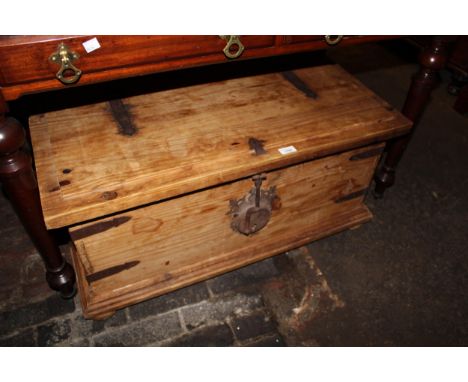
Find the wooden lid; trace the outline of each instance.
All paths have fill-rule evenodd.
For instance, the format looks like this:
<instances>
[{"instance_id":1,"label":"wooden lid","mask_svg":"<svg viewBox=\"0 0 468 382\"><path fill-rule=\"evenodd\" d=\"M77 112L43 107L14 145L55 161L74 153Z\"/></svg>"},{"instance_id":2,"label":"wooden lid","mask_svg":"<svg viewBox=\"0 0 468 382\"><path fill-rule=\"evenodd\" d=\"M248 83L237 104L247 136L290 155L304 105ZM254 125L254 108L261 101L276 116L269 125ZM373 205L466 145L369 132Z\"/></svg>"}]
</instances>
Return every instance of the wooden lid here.
<instances>
[{"instance_id":1,"label":"wooden lid","mask_svg":"<svg viewBox=\"0 0 468 382\"><path fill-rule=\"evenodd\" d=\"M387 139L408 132L412 123L338 66L331 65L297 70L293 72L268 74L170 90L32 116L30 122L37 174L45 221L48 228L58 228L219 184L306 160L316 158Z\"/></svg>"}]
</instances>

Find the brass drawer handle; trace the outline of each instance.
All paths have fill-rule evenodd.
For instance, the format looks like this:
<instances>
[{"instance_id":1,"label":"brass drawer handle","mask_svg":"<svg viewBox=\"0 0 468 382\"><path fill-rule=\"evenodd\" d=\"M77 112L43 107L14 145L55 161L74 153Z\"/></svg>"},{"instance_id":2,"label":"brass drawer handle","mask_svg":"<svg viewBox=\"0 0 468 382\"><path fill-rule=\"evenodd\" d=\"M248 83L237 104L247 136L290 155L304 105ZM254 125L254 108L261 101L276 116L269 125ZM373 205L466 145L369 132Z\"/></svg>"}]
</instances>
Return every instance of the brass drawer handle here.
<instances>
[{"instance_id":1,"label":"brass drawer handle","mask_svg":"<svg viewBox=\"0 0 468 382\"><path fill-rule=\"evenodd\" d=\"M77 82L81 76L82 71L74 66L72 62L78 59L79 55L76 53L71 51L64 43L60 43L56 52L51 55L48 59L52 62L60 65L60 69L56 74L56 76L62 83L67 84L72 84ZM68 77L64 75L70 72L74 73Z\"/></svg>"},{"instance_id":2,"label":"brass drawer handle","mask_svg":"<svg viewBox=\"0 0 468 382\"><path fill-rule=\"evenodd\" d=\"M343 35L326 35L325 38L325 42L330 45L335 45L339 43L343 38Z\"/></svg>"},{"instance_id":3,"label":"brass drawer handle","mask_svg":"<svg viewBox=\"0 0 468 382\"><path fill-rule=\"evenodd\" d=\"M242 234L248 236L259 231L267 225L271 217L272 210L279 205L279 199L276 193L276 187L271 187L268 189L261 189L262 182L266 179L266 174L260 174L253 177L254 186L243 198L236 200L230 200L230 209L229 214L232 216L231 227L234 231Z\"/></svg>"},{"instance_id":4,"label":"brass drawer handle","mask_svg":"<svg viewBox=\"0 0 468 382\"><path fill-rule=\"evenodd\" d=\"M244 47L240 40L240 36L236 35L221 35L220 37L225 40L227 41L227 43L223 50L225 56L231 59L234 59L240 57L243 52L245 48ZM233 51L234 50L237 46L237 49Z\"/></svg>"}]
</instances>

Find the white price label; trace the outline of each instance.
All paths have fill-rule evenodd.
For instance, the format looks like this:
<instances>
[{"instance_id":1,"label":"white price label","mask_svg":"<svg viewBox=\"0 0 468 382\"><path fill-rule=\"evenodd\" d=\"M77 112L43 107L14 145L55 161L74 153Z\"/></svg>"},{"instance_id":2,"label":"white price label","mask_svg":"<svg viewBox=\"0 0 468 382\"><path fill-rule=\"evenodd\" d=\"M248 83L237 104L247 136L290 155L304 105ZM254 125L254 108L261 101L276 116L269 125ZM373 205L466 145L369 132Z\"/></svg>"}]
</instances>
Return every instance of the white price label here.
<instances>
[{"instance_id":1,"label":"white price label","mask_svg":"<svg viewBox=\"0 0 468 382\"><path fill-rule=\"evenodd\" d=\"M96 37L82 43L83 46L87 53L91 53L91 52L100 48L101 47L99 42Z\"/></svg>"},{"instance_id":2,"label":"white price label","mask_svg":"<svg viewBox=\"0 0 468 382\"><path fill-rule=\"evenodd\" d=\"M288 147L279 148L278 151L283 155L289 154L292 153L297 152L297 149L293 146L286 146Z\"/></svg>"}]
</instances>

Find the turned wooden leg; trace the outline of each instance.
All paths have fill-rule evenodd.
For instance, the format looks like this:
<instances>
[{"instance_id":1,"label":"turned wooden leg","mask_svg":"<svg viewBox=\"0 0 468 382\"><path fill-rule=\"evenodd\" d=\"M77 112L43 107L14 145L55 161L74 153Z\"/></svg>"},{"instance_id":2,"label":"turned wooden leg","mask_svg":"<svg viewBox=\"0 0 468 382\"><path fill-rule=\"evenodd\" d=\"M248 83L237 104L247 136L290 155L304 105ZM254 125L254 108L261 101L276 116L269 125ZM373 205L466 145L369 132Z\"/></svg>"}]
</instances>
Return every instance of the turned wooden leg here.
<instances>
[{"instance_id":1,"label":"turned wooden leg","mask_svg":"<svg viewBox=\"0 0 468 382\"><path fill-rule=\"evenodd\" d=\"M20 123L12 118L6 118L0 114L0 180L6 193L22 223L39 252L45 264L46 270L46 280L51 288L60 292L63 297L68 298L73 296L75 292L75 276L73 268L65 260L45 225L41 208L37 183L33 172L31 157L21 149L25 140L25 133Z\"/></svg>"},{"instance_id":2,"label":"turned wooden leg","mask_svg":"<svg viewBox=\"0 0 468 382\"><path fill-rule=\"evenodd\" d=\"M411 120L415 125L429 99L431 92L438 80L438 73L445 65L447 57L446 46L447 38L437 36L433 38L431 44L424 49L420 57L420 68L413 78L405 103L401 113ZM397 138L389 142L387 148L387 154L383 164L375 176L376 185L374 195L377 197L382 197L385 190L393 185L395 181L395 170L404 152L411 137L411 133L402 137Z\"/></svg>"}]
</instances>

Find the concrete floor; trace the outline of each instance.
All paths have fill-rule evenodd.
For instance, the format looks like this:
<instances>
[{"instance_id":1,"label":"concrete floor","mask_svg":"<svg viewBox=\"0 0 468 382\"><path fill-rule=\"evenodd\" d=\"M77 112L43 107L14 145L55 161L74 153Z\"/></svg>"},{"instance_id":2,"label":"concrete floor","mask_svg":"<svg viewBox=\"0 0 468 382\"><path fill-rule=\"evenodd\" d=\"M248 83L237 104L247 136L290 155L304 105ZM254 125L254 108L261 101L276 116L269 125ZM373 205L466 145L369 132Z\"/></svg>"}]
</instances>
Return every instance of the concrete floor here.
<instances>
[{"instance_id":1,"label":"concrete floor","mask_svg":"<svg viewBox=\"0 0 468 382\"><path fill-rule=\"evenodd\" d=\"M380 201L367 196L367 202L375 218L358 229L344 232L318 241L294 251L156 299L125 309L106 322L93 323L82 319L78 300L63 302L46 288L39 258L4 198L0 198L0 346L104 345L211 346L349 346L464 346L468 345L468 252L466 242L468 235L468 118L458 115L451 107L455 99L446 92L450 73L443 72L441 85L436 90L399 168L396 185ZM412 75L418 67L399 44L386 43L330 50L328 55L394 106L401 108Z\"/></svg>"}]
</instances>

